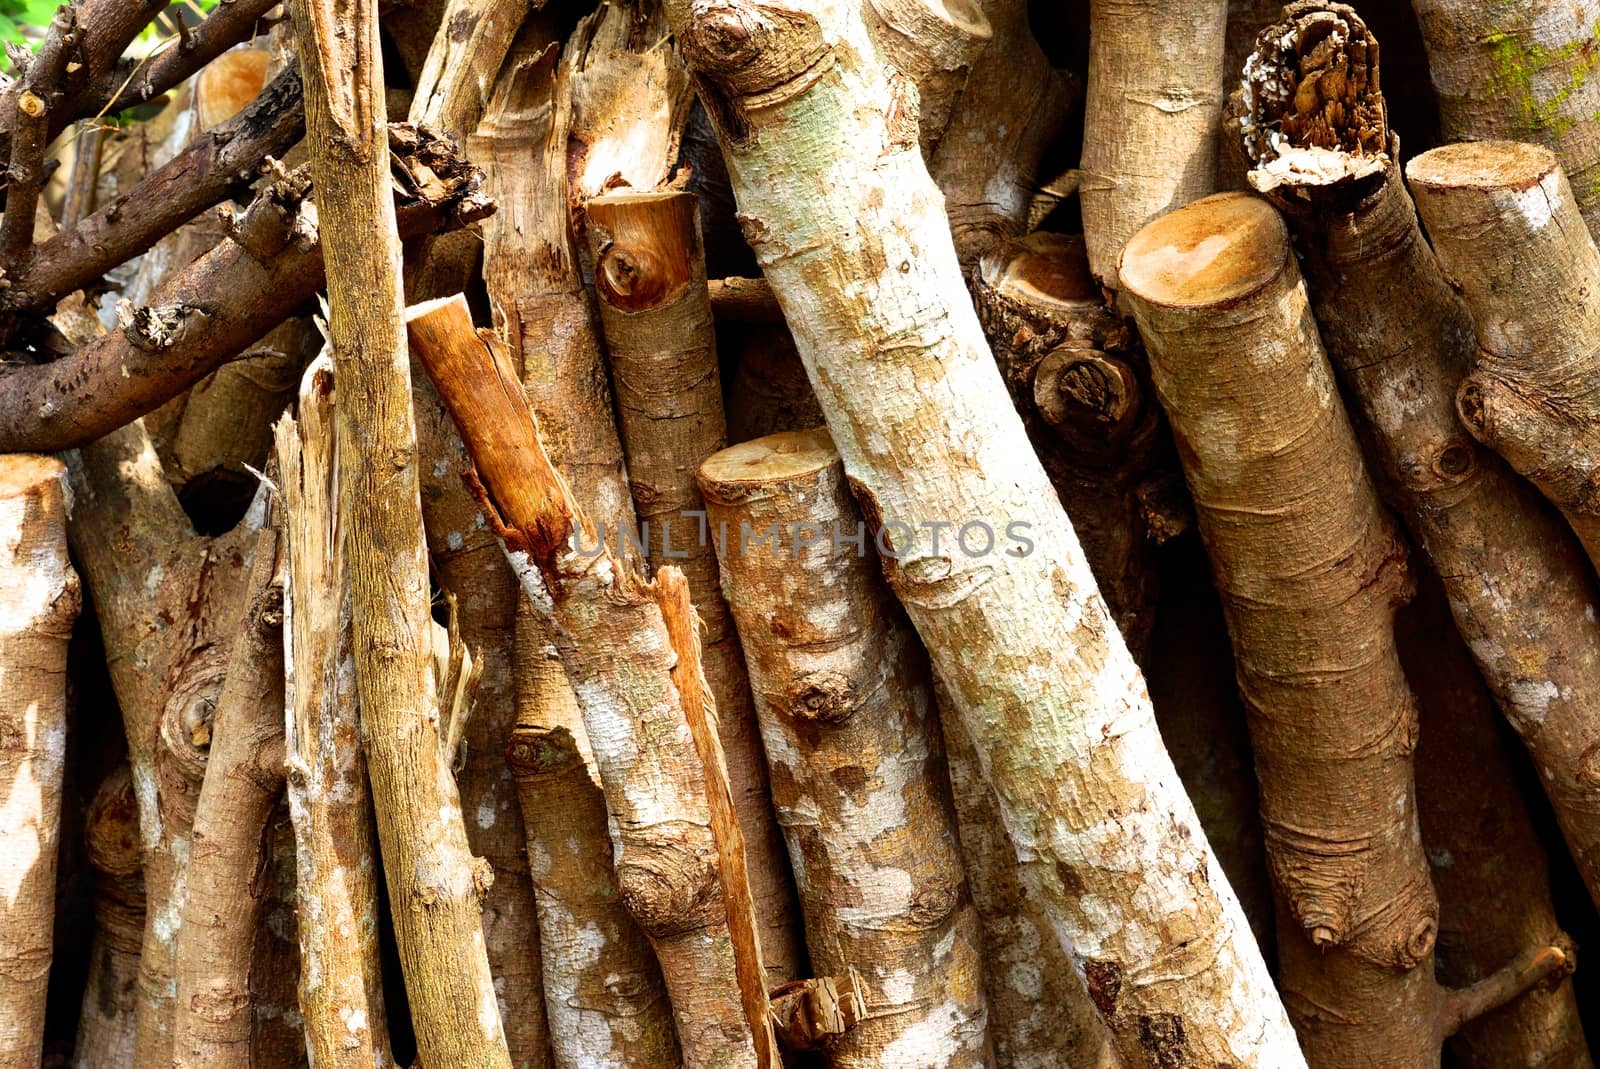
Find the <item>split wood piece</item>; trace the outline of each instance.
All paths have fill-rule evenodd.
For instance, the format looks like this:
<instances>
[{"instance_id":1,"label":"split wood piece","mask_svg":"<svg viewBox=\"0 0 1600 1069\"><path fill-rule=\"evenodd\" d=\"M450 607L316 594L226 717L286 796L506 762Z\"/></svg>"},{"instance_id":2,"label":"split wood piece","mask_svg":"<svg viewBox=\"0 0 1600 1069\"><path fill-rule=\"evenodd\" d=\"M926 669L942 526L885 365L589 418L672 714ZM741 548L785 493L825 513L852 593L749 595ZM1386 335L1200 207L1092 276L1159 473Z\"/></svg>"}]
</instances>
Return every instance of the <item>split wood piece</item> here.
<instances>
[{"instance_id":1,"label":"split wood piece","mask_svg":"<svg viewBox=\"0 0 1600 1069\"><path fill-rule=\"evenodd\" d=\"M569 166L571 203L577 205L612 188L655 189L672 180L693 96L687 72L672 43L661 0L626 3L621 0L604 0L593 13L580 20L563 47L561 80L570 96Z\"/></svg>"},{"instance_id":2,"label":"split wood piece","mask_svg":"<svg viewBox=\"0 0 1600 1069\"><path fill-rule=\"evenodd\" d=\"M474 332L465 299L460 296L413 307L407 314L413 351L432 378L460 431L482 481L485 510L537 612L544 618L577 696L613 823L617 880L622 899L655 950L670 998L686 1067L777 1065L773 1051L757 1044L769 1035L764 1014L753 1023L747 1016L736 969L741 945L730 936L704 768L692 742L681 693L669 675L677 659L653 588L607 550L548 459L506 353L492 334Z\"/></svg>"},{"instance_id":3,"label":"split wood piece","mask_svg":"<svg viewBox=\"0 0 1600 1069\"><path fill-rule=\"evenodd\" d=\"M1600 16L1600 1L1580 0L1555 6L1538 0L1507 0L1487 9L1469 0L1413 0L1439 105L1441 132L1446 142L1505 139L1538 143L1554 151L1570 178L1579 211L1593 233L1600 224L1600 52L1593 39Z\"/></svg>"},{"instance_id":4,"label":"split wood piece","mask_svg":"<svg viewBox=\"0 0 1600 1069\"><path fill-rule=\"evenodd\" d=\"M249 92L243 103L251 105L233 118L198 133L189 146L126 193L118 196L100 210L33 247L27 255L6 265L5 276L9 284L0 296L0 314L13 324L18 317L52 307L62 296L90 284L117 265L141 253L208 208L245 189L267 168L267 157L281 158L304 134L299 74L290 68L259 93ZM172 266L181 267L204 249L195 247L192 254ZM241 52L228 55L261 57L263 53Z\"/></svg>"},{"instance_id":5,"label":"split wood piece","mask_svg":"<svg viewBox=\"0 0 1600 1069\"><path fill-rule=\"evenodd\" d=\"M487 104L498 73L530 5L520 0L448 0L440 16L439 27L417 79L408 118L411 123L433 127L462 143L475 128Z\"/></svg>"},{"instance_id":6,"label":"split wood piece","mask_svg":"<svg viewBox=\"0 0 1600 1069\"><path fill-rule=\"evenodd\" d=\"M979 5L992 34L987 44L975 58L928 166L942 194L960 264L969 269L995 241L1024 233L1036 187L1040 160L1067 119L1078 88L1053 68L1031 32L1026 0L981 0Z\"/></svg>"},{"instance_id":7,"label":"split wood piece","mask_svg":"<svg viewBox=\"0 0 1600 1069\"><path fill-rule=\"evenodd\" d=\"M870 31L889 63L901 74L912 79L918 90L919 139L925 156L931 157L949 122L954 102L966 85L973 61L984 51L994 33L977 0L869 0L862 9Z\"/></svg>"},{"instance_id":8,"label":"split wood piece","mask_svg":"<svg viewBox=\"0 0 1600 1069\"><path fill-rule=\"evenodd\" d=\"M1435 983L1432 967L1438 909L1418 831L1412 764L1418 713L1394 647L1393 612L1410 595L1403 544L1368 481L1319 339L1282 218L1260 197L1220 194L1163 217L1137 233L1121 257L1120 274L1149 351L1154 383L1171 422L1222 597L1252 730L1269 864L1278 893L1283 995L1311 1064L1343 1064L1353 1056L1394 1067L1437 1065L1441 1043L1492 986L1502 1003L1525 988L1519 961L1477 990L1447 992ZM1554 949L1546 971L1566 967L1565 954Z\"/></svg>"},{"instance_id":9,"label":"split wood piece","mask_svg":"<svg viewBox=\"0 0 1600 1069\"><path fill-rule=\"evenodd\" d=\"M1037 233L997 244L980 261L971 285L979 316L1016 409L1070 519L1102 593L1130 650L1142 663L1154 622L1157 585L1153 542L1145 524L1141 490L1166 442L1159 408L1151 397L1146 362L1131 324L1106 306L1089 269L1082 237Z\"/></svg>"},{"instance_id":10,"label":"split wood piece","mask_svg":"<svg viewBox=\"0 0 1600 1069\"><path fill-rule=\"evenodd\" d=\"M934 679L947 767L954 802L962 861L981 928L989 1032L998 1066L1013 1069L1054 1069L1063 1065L1083 1069L1123 1069L1112 1041L1067 950L1059 943L1039 897L1020 876L1016 848L1004 825L995 795L984 777L978 754L946 687Z\"/></svg>"},{"instance_id":11,"label":"split wood piece","mask_svg":"<svg viewBox=\"0 0 1600 1069\"><path fill-rule=\"evenodd\" d=\"M517 665L518 678L542 675L539 692L548 696L535 717L519 720L507 745L505 758L517 785L538 912L538 937L542 950L544 997L556 1067L564 1069L675 1069L682 1064L665 987L650 944L628 911L620 895L610 847L606 802L589 757L580 749L581 715L553 648L534 666ZM565 723L553 723L557 694L566 695Z\"/></svg>"},{"instance_id":12,"label":"split wood piece","mask_svg":"<svg viewBox=\"0 0 1600 1069\"><path fill-rule=\"evenodd\" d=\"M761 278L728 277L708 281L709 293L713 314L718 322L783 323L782 312L768 284Z\"/></svg>"},{"instance_id":13,"label":"split wood piece","mask_svg":"<svg viewBox=\"0 0 1600 1069\"><path fill-rule=\"evenodd\" d=\"M1091 35L1079 196L1091 272L1108 290L1119 290L1117 262L1126 242L1155 216L1203 197L1214 189L1217 139L1224 93L1223 58L1228 0L1134 0L1090 0Z\"/></svg>"},{"instance_id":14,"label":"split wood piece","mask_svg":"<svg viewBox=\"0 0 1600 1069\"><path fill-rule=\"evenodd\" d=\"M926 658L877 569L839 459L824 428L760 438L716 453L699 467L709 526L748 661L779 816L795 866L814 970L822 977L856 974L864 991L866 1015L827 1047L827 1064L842 1069L911 1065L948 1069L994 1066L987 1024L979 925L961 862ZM838 540L839 535L862 537L854 553Z\"/></svg>"},{"instance_id":15,"label":"split wood piece","mask_svg":"<svg viewBox=\"0 0 1600 1069\"><path fill-rule=\"evenodd\" d=\"M45 997L51 963L58 840L67 731L66 694L66 648L81 603L78 578L68 559L66 469L59 460L35 454L0 455L0 602L5 608L0 626L0 670L6 683L0 701L0 791L6 800L0 815L0 1007L0 1063L22 1069L41 1064L45 1017Z\"/></svg>"},{"instance_id":16,"label":"split wood piece","mask_svg":"<svg viewBox=\"0 0 1600 1069\"><path fill-rule=\"evenodd\" d=\"M1511 142L1477 142L1449 146L1421 155L1407 166L1406 175L1442 271L1463 298L1477 328L1477 351L1471 370L1457 391L1457 412L1468 430L1542 491L1565 515L1593 562L1600 562L1600 310L1591 297L1600 285L1600 253L1580 221L1572 189L1554 154L1538 146Z\"/></svg>"},{"instance_id":17,"label":"split wood piece","mask_svg":"<svg viewBox=\"0 0 1600 1069\"><path fill-rule=\"evenodd\" d=\"M1057 937L1097 983L1104 1012L1125 1059L1178 1058L1290 1069L1303 1061L1263 962L1164 752L1138 670L1095 589L1091 572L1003 385L968 296L938 192L927 174L907 113L902 84L890 78L854 4L812 0L799 11L742 0L698 0L673 9L674 29L718 128L748 237L786 316L867 521L884 536L889 578L949 687ZM949 531L936 551L912 524L970 526L966 552L952 546Z\"/></svg>"},{"instance_id":18,"label":"split wood piece","mask_svg":"<svg viewBox=\"0 0 1600 1069\"><path fill-rule=\"evenodd\" d=\"M339 503L340 467L335 432L332 359L323 354L308 368L301 385L297 421L286 416L275 428L288 574L284 600L285 742L288 805L294 828L297 914L300 953L299 1004L311 1064L334 1069L364 1069L391 1064L379 956L377 855L365 758L361 744L348 604L346 550Z\"/></svg>"},{"instance_id":19,"label":"split wood piece","mask_svg":"<svg viewBox=\"0 0 1600 1069\"><path fill-rule=\"evenodd\" d=\"M94 906L95 929L74 1047L73 1069L131 1065L134 1058L139 957L146 903L141 868L138 805L129 766L124 760L102 782L85 814L85 839L88 858L96 871Z\"/></svg>"},{"instance_id":20,"label":"split wood piece","mask_svg":"<svg viewBox=\"0 0 1600 1069\"><path fill-rule=\"evenodd\" d=\"M823 417L792 336L779 315L779 322L770 325L755 323L745 324L734 340L736 368L725 398L729 442L736 443L783 431L802 430L820 425Z\"/></svg>"},{"instance_id":21,"label":"split wood piece","mask_svg":"<svg viewBox=\"0 0 1600 1069\"><path fill-rule=\"evenodd\" d=\"M1458 627L1499 704L1529 749L1590 893L1600 902L1600 813L1594 755L1600 754L1600 717L1590 711L1600 690L1600 624L1589 618L1600 594L1572 534L1535 491L1463 430L1455 400L1474 355L1475 338L1467 307L1449 285L1422 233L1396 164L1379 151L1373 176L1355 180L1305 175L1285 176L1272 191L1298 239L1311 300L1328 353L1354 409L1356 427L1382 480L1381 487L1441 576ZM1346 165L1329 149L1327 177L1359 172L1356 156L1372 159L1370 149L1350 154ZM1256 74L1271 78L1271 67L1258 64Z\"/></svg>"},{"instance_id":22,"label":"split wood piece","mask_svg":"<svg viewBox=\"0 0 1600 1069\"><path fill-rule=\"evenodd\" d=\"M91 442L151 411L243 351L312 296L324 284L323 259L315 219L306 202L310 184L304 172L294 172L271 184L229 227L230 237L173 277L119 329L45 365L12 365L0 371L0 450L61 450ZM387 127L394 156L394 196L402 235L465 224L494 209L477 190L481 174L445 144L401 125Z\"/></svg>"},{"instance_id":23,"label":"split wood piece","mask_svg":"<svg viewBox=\"0 0 1600 1069\"><path fill-rule=\"evenodd\" d=\"M701 462L727 445L727 432L695 196L689 192L614 192L592 198L585 204L586 232L595 267L595 288L635 507L641 524L647 564L653 570L672 563L687 577L702 634L701 660L717 714L719 739L727 757L759 924L761 948L776 961L765 986L773 988L796 978L795 966L806 957L795 893L768 787L767 771L743 653L721 589L716 552L703 524L705 507L695 476Z\"/></svg>"},{"instance_id":24,"label":"split wood piece","mask_svg":"<svg viewBox=\"0 0 1600 1069\"><path fill-rule=\"evenodd\" d=\"M440 712L430 660L430 591L419 498L419 482L400 276L401 260L386 143L385 102L376 0L311 0L293 7L306 95L307 133L323 237L329 256L329 334L338 400L335 410L357 686L361 701L361 728L396 939L422 1063L511 1069L478 913L491 871L470 853L457 790L440 742Z\"/></svg>"},{"instance_id":25,"label":"split wood piece","mask_svg":"<svg viewBox=\"0 0 1600 1069\"><path fill-rule=\"evenodd\" d=\"M253 552L244 623L233 645L209 730L205 775L196 804L181 922L175 942L176 1007L173 1046L174 1069L249 1069L253 1065L250 969L267 884L258 878L265 869L266 823L284 783L284 725L283 591L277 531L268 526L261 531Z\"/></svg>"},{"instance_id":26,"label":"split wood piece","mask_svg":"<svg viewBox=\"0 0 1600 1069\"><path fill-rule=\"evenodd\" d=\"M1418 696L1421 713L1416 766L1420 827L1441 904L1436 961L1440 981L1459 988L1484 980L1529 946L1560 946L1569 951L1552 903L1548 859L1524 800L1495 705L1451 619L1445 593L1436 576L1424 574L1418 598L1398 616L1396 637L1401 660ZM1465 1069L1547 1065L1583 1069L1592 1068L1571 980L1559 972L1509 1004L1469 1022L1446 1043L1447 1057Z\"/></svg>"},{"instance_id":27,"label":"split wood piece","mask_svg":"<svg viewBox=\"0 0 1600 1069\"><path fill-rule=\"evenodd\" d=\"M468 645L481 672L459 747L450 746L470 848L491 866L494 878L481 903L484 938L513 1064L522 1069L541 1069L551 1064L551 1043L571 1042L549 1028L541 944L535 885L530 879L530 852L513 768L506 757L517 719L515 625L521 598L519 585L464 478L472 468L451 420L426 377L418 374L412 386L420 456L424 458L421 482L422 513L437 584L453 600L460 641ZM609 847L603 813L596 832L582 841L609 866ZM546 824L537 835L558 836L561 831ZM559 814L569 798L551 806ZM570 940L566 945L576 951L583 942Z\"/></svg>"}]
</instances>

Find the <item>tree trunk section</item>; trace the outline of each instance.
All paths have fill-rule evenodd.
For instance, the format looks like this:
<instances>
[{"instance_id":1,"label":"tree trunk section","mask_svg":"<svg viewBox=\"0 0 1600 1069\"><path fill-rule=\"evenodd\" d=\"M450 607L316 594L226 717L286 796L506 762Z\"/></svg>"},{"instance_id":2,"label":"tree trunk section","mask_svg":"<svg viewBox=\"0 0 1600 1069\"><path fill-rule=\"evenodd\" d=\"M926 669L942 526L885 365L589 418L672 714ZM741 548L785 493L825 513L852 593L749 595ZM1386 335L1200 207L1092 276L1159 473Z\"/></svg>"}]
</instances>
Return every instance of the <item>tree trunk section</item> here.
<instances>
[{"instance_id":1,"label":"tree trunk section","mask_svg":"<svg viewBox=\"0 0 1600 1069\"><path fill-rule=\"evenodd\" d=\"M375 0L303 0L294 6L306 88L307 128L328 266L330 339L339 401L336 412L343 518L346 532L356 678L362 704L362 729L394 926L422 1062L431 1065L511 1066L479 921L480 900L491 876L485 863L470 854L456 786L440 744L439 711L430 662L430 596L421 516L409 369L400 286L400 256L388 162L385 109Z\"/></svg>"},{"instance_id":2,"label":"tree trunk section","mask_svg":"<svg viewBox=\"0 0 1600 1069\"><path fill-rule=\"evenodd\" d=\"M584 207L590 251L596 265L596 291L634 503L644 537L646 562L652 570L672 563L688 578L703 635L701 657L718 719L718 734L728 762L761 930L761 947L773 957L769 988L797 978L796 966L805 959L791 878L768 787L765 761L741 645L721 590L716 551L700 522L705 507L694 474L702 461L728 443L695 196L684 192L618 192L591 198Z\"/></svg>"},{"instance_id":3,"label":"tree trunk section","mask_svg":"<svg viewBox=\"0 0 1600 1069\"><path fill-rule=\"evenodd\" d=\"M1164 753L1139 674L1101 600L1081 551L1000 379L966 291L939 197L922 163L903 78L886 72L854 5L814 1L798 12L735 1L681 5L672 12L676 34L718 125L748 237L791 327L858 499L887 556L889 583L906 607L972 735L1026 867L1062 944L1071 946L1125 1057L1290 1067L1302 1062L1259 953ZM968 526L969 549L931 547L911 524Z\"/></svg>"},{"instance_id":4,"label":"tree trunk section","mask_svg":"<svg viewBox=\"0 0 1600 1069\"><path fill-rule=\"evenodd\" d=\"M778 809L800 885L807 935L817 976L861 976L869 1015L829 1046L826 1058L837 1069L968 1069L995 1065L987 1031L979 925L967 890L944 769L928 668L920 646L869 557L865 529L827 432L821 428L763 438L717 453L699 468L710 532L745 649ZM853 554L838 540L853 534L863 541Z\"/></svg>"},{"instance_id":5,"label":"tree trunk section","mask_svg":"<svg viewBox=\"0 0 1600 1069\"><path fill-rule=\"evenodd\" d=\"M65 682L67 642L80 606L79 582L68 559L66 532L67 491L64 465L54 458L25 454L0 456L0 604L6 606L0 628L0 673L6 682L0 700L0 862L0 1046L0 1063L24 1069L41 1064L45 998L51 961L56 872L67 727Z\"/></svg>"}]
</instances>

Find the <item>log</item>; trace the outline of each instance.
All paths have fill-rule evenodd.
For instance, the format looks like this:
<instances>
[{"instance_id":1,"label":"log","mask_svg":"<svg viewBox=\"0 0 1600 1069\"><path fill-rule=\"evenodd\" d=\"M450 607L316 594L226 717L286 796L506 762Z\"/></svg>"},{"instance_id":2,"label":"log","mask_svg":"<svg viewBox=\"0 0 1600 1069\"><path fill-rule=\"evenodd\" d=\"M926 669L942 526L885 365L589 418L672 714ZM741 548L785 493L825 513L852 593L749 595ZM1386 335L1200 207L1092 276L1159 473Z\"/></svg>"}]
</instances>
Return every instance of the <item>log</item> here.
<instances>
[{"instance_id":1,"label":"log","mask_svg":"<svg viewBox=\"0 0 1600 1069\"><path fill-rule=\"evenodd\" d=\"M1456 396L1461 423L1480 441L1500 454L1563 512L1593 562L1600 561L1600 312L1589 297L1600 284L1600 253L1580 220L1573 190L1553 153L1537 146L1508 142L1477 142L1448 146L1422 155L1408 165L1405 173L1443 273L1461 294L1477 329L1477 352Z\"/></svg>"},{"instance_id":2,"label":"log","mask_svg":"<svg viewBox=\"0 0 1600 1069\"><path fill-rule=\"evenodd\" d=\"M342 507L346 529L356 682L362 705L362 733L393 920L421 1060L426 1064L510 1069L511 1065L483 939L479 908L491 872L469 850L460 802L440 741L440 709L430 662L431 618L400 275L400 249L390 181L376 0L311 0L294 6L306 97L308 141L324 241L329 256L329 338L333 356Z\"/></svg>"},{"instance_id":3,"label":"log","mask_svg":"<svg viewBox=\"0 0 1600 1069\"><path fill-rule=\"evenodd\" d=\"M51 963L57 856L67 735L66 674L67 642L80 607L79 582L67 555L67 490L64 465L55 458L17 453L0 457L0 603L6 606L0 626L0 671L6 682L0 702L0 771L6 802L0 813L0 1007L0 1063L22 1067L40 1066L45 1022L45 997Z\"/></svg>"},{"instance_id":4,"label":"log","mask_svg":"<svg viewBox=\"0 0 1600 1069\"><path fill-rule=\"evenodd\" d=\"M361 1069L391 1063L380 963L377 856L365 757L362 749L348 606L347 556L338 506L338 465L331 358L324 353L307 369L300 390L297 420L286 416L275 425L275 446L281 484L287 578L284 601L285 739L287 795L294 836L295 888L300 955L299 1004L306 1050L313 1065L335 1069Z\"/></svg>"},{"instance_id":5,"label":"log","mask_svg":"<svg viewBox=\"0 0 1600 1069\"><path fill-rule=\"evenodd\" d=\"M927 661L869 555L850 551L840 539L866 532L824 428L759 438L714 454L698 468L710 534L745 651L778 812L797 876L813 968L818 976L859 975L870 1015L828 1044L828 1063L837 1069L885 1069L912 1064L937 1069L991 1066L979 928L959 854Z\"/></svg>"},{"instance_id":6,"label":"log","mask_svg":"<svg viewBox=\"0 0 1600 1069\"><path fill-rule=\"evenodd\" d=\"M716 551L701 525L705 506L694 474L703 460L728 444L696 200L689 192L617 192L592 197L585 205L585 227L596 273L596 294L636 513L639 517L648 568L675 565L689 582L702 637L701 658L718 720L718 736L727 759L755 899L763 954L771 954L769 988L796 978L795 964L804 957L792 879L774 813L744 655L721 590Z\"/></svg>"},{"instance_id":7,"label":"log","mask_svg":"<svg viewBox=\"0 0 1600 1069\"><path fill-rule=\"evenodd\" d=\"M978 748L985 771L1057 937L1089 978L1124 1059L1189 1058L1285 1069L1302 1063L1286 1016L1272 995L1266 969L1162 747L1140 676L1096 591L1088 566L1008 397L971 305L937 192L923 163L901 82L890 77L854 5L812 0L797 11L746 0L701 0L671 9L675 34L718 126L746 233L790 325L864 515L883 540L889 583L907 609ZM969 525L969 549L935 548L911 524Z\"/></svg>"},{"instance_id":8,"label":"log","mask_svg":"<svg viewBox=\"0 0 1600 1069\"><path fill-rule=\"evenodd\" d=\"M135 1051L135 1023L140 947L146 904L141 865L138 808L129 765L123 760L104 778L85 814L85 839L88 858L95 871L95 929L74 1047L73 1069L96 1069L100 1066L132 1064Z\"/></svg>"}]
</instances>

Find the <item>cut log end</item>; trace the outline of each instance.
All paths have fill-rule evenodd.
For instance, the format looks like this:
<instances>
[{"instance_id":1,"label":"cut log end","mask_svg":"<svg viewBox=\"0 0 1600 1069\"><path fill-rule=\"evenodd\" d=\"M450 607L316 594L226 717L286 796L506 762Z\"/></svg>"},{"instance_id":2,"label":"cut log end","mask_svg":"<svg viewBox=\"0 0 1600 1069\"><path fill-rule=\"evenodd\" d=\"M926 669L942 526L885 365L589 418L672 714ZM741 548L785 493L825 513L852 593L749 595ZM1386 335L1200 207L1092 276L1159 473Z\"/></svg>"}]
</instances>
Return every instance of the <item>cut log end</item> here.
<instances>
[{"instance_id":1,"label":"cut log end","mask_svg":"<svg viewBox=\"0 0 1600 1069\"><path fill-rule=\"evenodd\" d=\"M1000 295L1048 310L1067 310L1089 304L1097 306L1102 303L1100 288L1090 273L1082 236L1036 232L1023 238L1002 243L981 258L978 269L980 281Z\"/></svg>"},{"instance_id":2,"label":"cut log end","mask_svg":"<svg viewBox=\"0 0 1600 1069\"><path fill-rule=\"evenodd\" d=\"M701 465L699 475L702 491L710 499L725 502L737 502L751 490L807 477L837 462L838 454L825 426L806 430L782 432L732 446L709 457Z\"/></svg>"},{"instance_id":3,"label":"cut log end","mask_svg":"<svg viewBox=\"0 0 1600 1069\"><path fill-rule=\"evenodd\" d=\"M624 311L643 311L669 301L695 279L696 197L691 193L667 190L642 192L629 190L603 194L588 201L585 208L592 247L596 260L596 286L603 301Z\"/></svg>"},{"instance_id":4,"label":"cut log end","mask_svg":"<svg viewBox=\"0 0 1600 1069\"><path fill-rule=\"evenodd\" d=\"M1235 304L1266 288L1291 263L1291 247L1287 228L1278 213L1265 201L1249 194L1225 193L1208 197L1164 216L1145 226L1130 240L1121 257L1119 270L1124 288L1154 306L1189 309L1224 307Z\"/></svg>"},{"instance_id":5,"label":"cut log end","mask_svg":"<svg viewBox=\"0 0 1600 1069\"><path fill-rule=\"evenodd\" d=\"M52 456L37 454L0 454L0 500L31 497L64 493L65 467L60 460Z\"/></svg>"},{"instance_id":6,"label":"cut log end","mask_svg":"<svg viewBox=\"0 0 1600 1069\"><path fill-rule=\"evenodd\" d=\"M1406 174L1410 184L1429 190L1467 189L1485 191L1530 189L1546 181L1560 168L1556 154L1541 146L1523 142L1490 140L1457 143L1437 148L1416 157L1407 165Z\"/></svg>"}]
</instances>

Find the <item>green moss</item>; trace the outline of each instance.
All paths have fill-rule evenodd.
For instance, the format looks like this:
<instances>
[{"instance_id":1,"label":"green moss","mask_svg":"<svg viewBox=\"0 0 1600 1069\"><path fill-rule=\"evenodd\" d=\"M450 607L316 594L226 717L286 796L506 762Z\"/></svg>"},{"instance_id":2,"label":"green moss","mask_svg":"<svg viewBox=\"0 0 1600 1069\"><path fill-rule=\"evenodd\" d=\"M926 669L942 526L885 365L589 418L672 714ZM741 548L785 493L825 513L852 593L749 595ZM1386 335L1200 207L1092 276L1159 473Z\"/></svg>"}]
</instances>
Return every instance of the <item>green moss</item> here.
<instances>
[{"instance_id":1,"label":"green moss","mask_svg":"<svg viewBox=\"0 0 1600 1069\"><path fill-rule=\"evenodd\" d=\"M1527 43L1521 35L1498 29L1492 30L1482 39L1490 57L1493 71L1489 90L1509 100L1515 109L1515 122L1521 134L1535 140L1560 137L1569 132L1578 117L1568 113L1568 101L1600 67L1600 21L1586 35L1556 49ZM1552 82L1559 87L1543 100L1534 86L1536 76Z\"/></svg>"}]
</instances>

